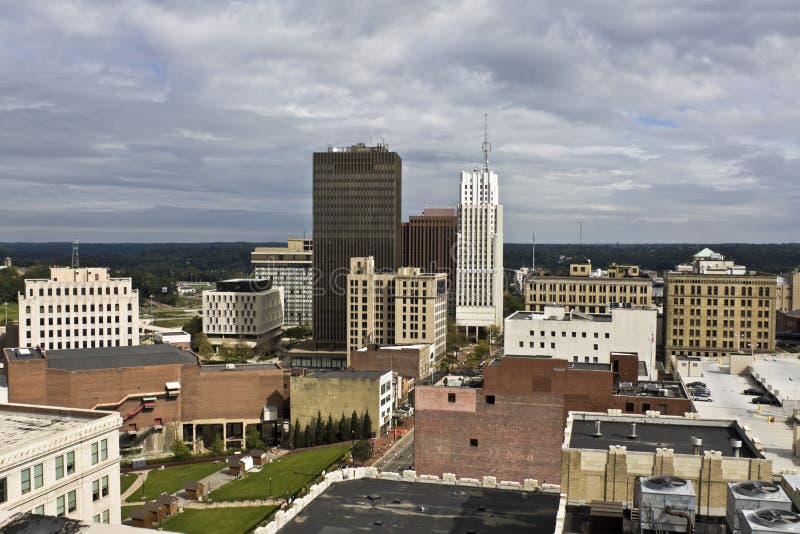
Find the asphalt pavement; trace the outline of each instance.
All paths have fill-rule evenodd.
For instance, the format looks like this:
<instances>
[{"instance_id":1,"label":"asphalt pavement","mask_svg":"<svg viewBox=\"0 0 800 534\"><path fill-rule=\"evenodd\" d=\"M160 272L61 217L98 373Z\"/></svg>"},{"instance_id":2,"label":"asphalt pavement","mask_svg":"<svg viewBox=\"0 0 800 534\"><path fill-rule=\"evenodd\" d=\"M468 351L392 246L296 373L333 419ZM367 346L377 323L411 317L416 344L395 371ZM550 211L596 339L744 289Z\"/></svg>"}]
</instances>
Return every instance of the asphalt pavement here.
<instances>
[{"instance_id":1,"label":"asphalt pavement","mask_svg":"<svg viewBox=\"0 0 800 534\"><path fill-rule=\"evenodd\" d=\"M384 471L401 472L406 469L412 469L414 464L414 431L411 430L396 442L394 446L387 451L381 459L375 462L374 466Z\"/></svg>"}]
</instances>

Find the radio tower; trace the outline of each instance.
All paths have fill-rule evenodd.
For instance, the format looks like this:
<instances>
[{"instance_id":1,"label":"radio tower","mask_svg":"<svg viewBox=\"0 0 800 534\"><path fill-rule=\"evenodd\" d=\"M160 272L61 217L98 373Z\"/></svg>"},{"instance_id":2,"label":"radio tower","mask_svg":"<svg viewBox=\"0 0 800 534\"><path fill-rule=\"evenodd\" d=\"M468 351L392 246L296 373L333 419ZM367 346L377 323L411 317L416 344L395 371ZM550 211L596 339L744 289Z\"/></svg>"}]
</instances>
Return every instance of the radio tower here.
<instances>
[{"instance_id":1,"label":"radio tower","mask_svg":"<svg viewBox=\"0 0 800 534\"><path fill-rule=\"evenodd\" d=\"M484 117L485 119L485 124L484 141L482 145L482 149L484 156L484 171L487 172L489 171L489 161L488 156L491 149L491 144L488 139L488 113L485 113Z\"/></svg>"},{"instance_id":2,"label":"radio tower","mask_svg":"<svg viewBox=\"0 0 800 534\"><path fill-rule=\"evenodd\" d=\"M72 254L71 265L73 269L79 268L79 240L75 238L72 242Z\"/></svg>"}]
</instances>

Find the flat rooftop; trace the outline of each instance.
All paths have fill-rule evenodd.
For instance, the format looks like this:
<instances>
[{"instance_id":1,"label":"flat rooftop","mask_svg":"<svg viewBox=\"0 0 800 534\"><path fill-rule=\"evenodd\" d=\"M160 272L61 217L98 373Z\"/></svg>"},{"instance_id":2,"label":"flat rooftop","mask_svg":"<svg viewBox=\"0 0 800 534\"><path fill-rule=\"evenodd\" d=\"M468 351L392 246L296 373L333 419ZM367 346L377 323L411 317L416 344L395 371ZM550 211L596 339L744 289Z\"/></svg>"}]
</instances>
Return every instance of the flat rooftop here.
<instances>
[{"instance_id":1,"label":"flat rooftop","mask_svg":"<svg viewBox=\"0 0 800 534\"><path fill-rule=\"evenodd\" d=\"M305 374L305 377L310 378L326 379L333 378L379 378L389 372L391 371L388 369L384 371L360 371L338 370L320 370L310 371Z\"/></svg>"},{"instance_id":2,"label":"flat rooftop","mask_svg":"<svg viewBox=\"0 0 800 534\"><path fill-rule=\"evenodd\" d=\"M768 356L760 356L751 365L752 376L761 383L776 397L784 403L788 401L793 408L800 399L800 367L800 361L795 357L784 358Z\"/></svg>"},{"instance_id":3,"label":"flat rooftop","mask_svg":"<svg viewBox=\"0 0 800 534\"><path fill-rule=\"evenodd\" d=\"M694 453L692 441L693 437L702 439L701 453L708 450L722 451L723 456L733 457L733 450L730 440L739 440L743 443L739 455L745 458L760 458L750 442L734 422L693 420L676 418L652 418L634 417L626 418L617 416L614 420L607 420L605 414L598 414L601 421L601 437L595 437L596 419L592 414L586 414L586 419L575 419L572 423L572 430L569 444L570 448L607 450L611 445L625 446L628 451L645 452L655 452L655 448L672 448L676 454L686 454L690 455ZM629 438L634 421L636 425L636 439Z\"/></svg>"},{"instance_id":4,"label":"flat rooftop","mask_svg":"<svg viewBox=\"0 0 800 534\"><path fill-rule=\"evenodd\" d=\"M543 312L517 311L506 318L506 320L515 321L554 321L567 322L571 321L606 322L612 322L612 315L609 313L593 313L593 314L578 312L567 312L562 316L558 316L548 315Z\"/></svg>"},{"instance_id":5,"label":"flat rooftop","mask_svg":"<svg viewBox=\"0 0 800 534\"><path fill-rule=\"evenodd\" d=\"M4 455L33 444L44 437L51 437L57 433L71 430L81 425L111 414L107 413L94 413L67 409L11 404L0 404L0 456Z\"/></svg>"},{"instance_id":6,"label":"flat rooftop","mask_svg":"<svg viewBox=\"0 0 800 534\"><path fill-rule=\"evenodd\" d=\"M375 350L403 350L407 349L414 350L419 350L431 344L418 343L420 344L399 345L395 345L377 346ZM362 347L355 350L357 351L366 351L371 349L367 346Z\"/></svg>"},{"instance_id":7,"label":"flat rooftop","mask_svg":"<svg viewBox=\"0 0 800 534\"><path fill-rule=\"evenodd\" d=\"M333 484L305 508L295 519L280 530L280 534L339 534L374 531L404 533L425 532L435 534L477 532L484 534L518 534L536 532L553 532L559 501L558 494L539 493L371 479L361 479Z\"/></svg>"},{"instance_id":8,"label":"flat rooftop","mask_svg":"<svg viewBox=\"0 0 800 534\"><path fill-rule=\"evenodd\" d=\"M281 370L282 368L276 364L258 363L252 363L242 364L236 363L238 364L203 364L200 371L219 372L253 371L262 370Z\"/></svg>"},{"instance_id":9,"label":"flat rooftop","mask_svg":"<svg viewBox=\"0 0 800 534\"><path fill-rule=\"evenodd\" d=\"M198 364L198 357L191 352L169 344L156 344L135 346L117 347L87 348L43 351L37 348L20 348L4 349L10 361L46 359L48 368L70 371L78 371L175 364Z\"/></svg>"},{"instance_id":10,"label":"flat rooftop","mask_svg":"<svg viewBox=\"0 0 800 534\"><path fill-rule=\"evenodd\" d=\"M227 279L229 280L218 281L216 284L216 292L257 293L267 291L272 289L272 281L269 279Z\"/></svg>"}]
</instances>

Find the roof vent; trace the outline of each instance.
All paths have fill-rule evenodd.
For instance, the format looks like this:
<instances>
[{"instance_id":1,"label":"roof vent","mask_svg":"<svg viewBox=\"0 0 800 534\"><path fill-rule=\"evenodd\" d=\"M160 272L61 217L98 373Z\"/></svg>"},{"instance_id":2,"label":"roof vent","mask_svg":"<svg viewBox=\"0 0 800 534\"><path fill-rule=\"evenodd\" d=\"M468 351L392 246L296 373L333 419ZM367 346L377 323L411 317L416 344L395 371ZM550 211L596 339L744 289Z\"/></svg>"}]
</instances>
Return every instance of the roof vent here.
<instances>
[{"instance_id":1,"label":"roof vent","mask_svg":"<svg viewBox=\"0 0 800 534\"><path fill-rule=\"evenodd\" d=\"M601 429L601 422L599 419L595 421L595 431L593 435L595 437L600 437L602 436Z\"/></svg>"},{"instance_id":2,"label":"roof vent","mask_svg":"<svg viewBox=\"0 0 800 534\"><path fill-rule=\"evenodd\" d=\"M366 497L370 500L381 500L382 498L382 496L378 494L371 494L373 495L369 495Z\"/></svg>"},{"instance_id":3,"label":"roof vent","mask_svg":"<svg viewBox=\"0 0 800 534\"><path fill-rule=\"evenodd\" d=\"M766 526L775 527L793 525L800 523L800 515L788 510L769 508L766 508L755 511L753 514L753 522Z\"/></svg>"},{"instance_id":4,"label":"roof vent","mask_svg":"<svg viewBox=\"0 0 800 534\"><path fill-rule=\"evenodd\" d=\"M779 487L775 483L760 481L746 481L734 485L733 487L735 491L741 494L753 497L760 496L764 496L774 494L780 491Z\"/></svg>"},{"instance_id":5,"label":"roof vent","mask_svg":"<svg viewBox=\"0 0 800 534\"><path fill-rule=\"evenodd\" d=\"M676 476L666 475L661 476L649 477L645 482L645 484L653 489L674 488L685 486L687 482L685 479Z\"/></svg>"},{"instance_id":6,"label":"roof vent","mask_svg":"<svg viewBox=\"0 0 800 534\"><path fill-rule=\"evenodd\" d=\"M636 433L636 424L637 423L633 422L631 424L631 433L627 436L629 440L630 439L635 439L638 437Z\"/></svg>"}]
</instances>

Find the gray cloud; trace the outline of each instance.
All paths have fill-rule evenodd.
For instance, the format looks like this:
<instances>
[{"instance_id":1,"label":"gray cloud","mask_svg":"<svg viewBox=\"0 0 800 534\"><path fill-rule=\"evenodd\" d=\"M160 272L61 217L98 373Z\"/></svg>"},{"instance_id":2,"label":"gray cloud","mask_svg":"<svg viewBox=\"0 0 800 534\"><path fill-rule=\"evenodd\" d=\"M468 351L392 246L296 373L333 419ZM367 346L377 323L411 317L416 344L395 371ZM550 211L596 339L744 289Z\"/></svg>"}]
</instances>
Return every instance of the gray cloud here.
<instances>
[{"instance_id":1,"label":"gray cloud","mask_svg":"<svg viewBox=\"0 0 800 534\"><path fill-rule=\"evenodd\" d=\"M404 160L404 209L406 216L429 206L456 204L459 170L468 170L481 156L482 114L490 113L493 166L500 176L506 241L527 241L534 226L540 241L575 241L580 220L586 241L796 241L800 195L797 89L800 85L800 12L793 1L647 2L354 2L140 2L102 3L74 0L0 3L0 241L32 240L141 241L279 240L311 228L311 153L333 143L343 145L383 136Z\"/></svg>"}]
</instances>

